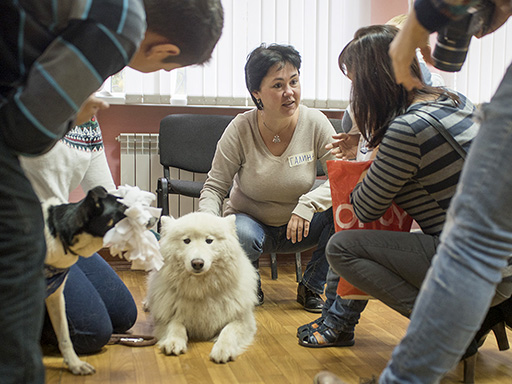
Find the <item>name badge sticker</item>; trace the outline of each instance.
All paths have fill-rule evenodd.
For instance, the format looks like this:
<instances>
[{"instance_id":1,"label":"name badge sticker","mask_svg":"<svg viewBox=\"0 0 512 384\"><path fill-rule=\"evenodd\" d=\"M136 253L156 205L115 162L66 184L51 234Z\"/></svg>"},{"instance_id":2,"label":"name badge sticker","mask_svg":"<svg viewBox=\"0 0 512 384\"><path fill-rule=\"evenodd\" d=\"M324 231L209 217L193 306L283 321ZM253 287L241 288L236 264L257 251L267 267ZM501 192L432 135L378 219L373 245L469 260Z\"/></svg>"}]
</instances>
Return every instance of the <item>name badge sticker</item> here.
<instances>
[{"instance_id":1,"label":"name badge sticker","mask_svg":"<svg viewBox=\"0 0 512 384\"><path fill-rule=\"evenodd\" d=\"M299 166L299 165L315 161L316 160L314 156L314 151L308 151L310 152L300 153L302 154L293 155L288 157L289 166L292 167Z\"/></svg>"}]
</instances>

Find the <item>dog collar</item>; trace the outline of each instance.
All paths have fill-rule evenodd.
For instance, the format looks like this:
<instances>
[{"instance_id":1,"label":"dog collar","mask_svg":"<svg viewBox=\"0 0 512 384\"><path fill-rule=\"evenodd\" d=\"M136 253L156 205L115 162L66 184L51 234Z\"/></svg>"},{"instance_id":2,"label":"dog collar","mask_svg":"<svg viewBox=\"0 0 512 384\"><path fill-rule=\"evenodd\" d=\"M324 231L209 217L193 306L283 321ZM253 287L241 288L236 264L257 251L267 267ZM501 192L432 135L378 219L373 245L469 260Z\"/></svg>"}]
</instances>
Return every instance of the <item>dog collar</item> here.
<instances>
[{"instance_id":1,"label":"dog collar","mask_svg":"<svg viewBox=\"0 0 512 384\"><path fill-rule=\"evenodd\" d=\"M50 296L53 293L62 285L65 279L69 272L69 268L57 268L47 264L44 264L44 274L46 281L47 288L46 291L46 297Z\"/></svg>"}]
</instances>

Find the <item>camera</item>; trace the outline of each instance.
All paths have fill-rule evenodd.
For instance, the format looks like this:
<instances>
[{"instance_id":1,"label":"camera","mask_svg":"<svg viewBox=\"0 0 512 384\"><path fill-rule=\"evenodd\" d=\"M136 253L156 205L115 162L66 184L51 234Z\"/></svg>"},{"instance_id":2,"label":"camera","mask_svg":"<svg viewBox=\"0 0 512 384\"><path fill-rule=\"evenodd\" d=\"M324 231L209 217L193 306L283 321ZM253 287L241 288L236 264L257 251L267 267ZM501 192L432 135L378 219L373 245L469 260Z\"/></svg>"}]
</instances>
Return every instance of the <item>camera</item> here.
<instances>
[{"instance_id":1,"label":"camera","mask_svg":"<svg viewBox=\"0 0 512 384\"><path fill-rule=\"evenodd\" d=\"M470 9L470 13L466 14L462 19L452 21L442 29L438 31L437 42L432 56L435 67L443 71L452 72L456 72L460 70L466 58L468 49L472 36L480 32L484 33L490 25L496 4L489 0L481 0L479 3Z\"/></svg>"}]
</instances>

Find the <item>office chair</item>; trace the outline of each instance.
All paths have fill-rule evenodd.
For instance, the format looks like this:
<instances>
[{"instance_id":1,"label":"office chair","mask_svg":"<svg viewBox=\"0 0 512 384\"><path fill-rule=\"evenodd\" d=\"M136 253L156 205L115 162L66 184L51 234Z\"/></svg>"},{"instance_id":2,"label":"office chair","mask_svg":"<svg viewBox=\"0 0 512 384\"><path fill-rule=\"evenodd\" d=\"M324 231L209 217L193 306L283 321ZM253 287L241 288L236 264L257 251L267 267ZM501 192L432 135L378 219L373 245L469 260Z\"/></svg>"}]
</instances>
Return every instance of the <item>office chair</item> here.
<instances>
[{"instance_id":1,"label":"office chair","mask_svg":"<svg viewBox=\"0 0 512 384\"><path fill-rule=\"evenodd\" d=\"M159 139L160 161L164 169L164 176L158 179L157 190L157 206L162 209L162 215L169 215L169 194L175 194L198 198L205 182L172 179L170 175L170 167L195 173L206 174L210 170L217 144L225 129L235 116L217 115L183 114L173 114L163 118L160 123Z\"/></svg>"}]
</instances>

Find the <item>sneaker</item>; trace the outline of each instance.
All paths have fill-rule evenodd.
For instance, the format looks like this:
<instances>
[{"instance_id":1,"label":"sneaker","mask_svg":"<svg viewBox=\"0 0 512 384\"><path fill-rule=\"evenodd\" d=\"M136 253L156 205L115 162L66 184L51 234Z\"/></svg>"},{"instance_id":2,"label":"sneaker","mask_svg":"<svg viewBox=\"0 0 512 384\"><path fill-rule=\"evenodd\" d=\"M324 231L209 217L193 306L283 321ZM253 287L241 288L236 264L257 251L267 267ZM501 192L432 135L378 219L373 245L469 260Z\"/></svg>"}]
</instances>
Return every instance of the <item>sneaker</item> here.
<instances>
[{"instance_id":1,"label":"sneaker","mask_svg":"<svg viewBox=\"0 0 512 384\"><path fill-rule=\"evenodd\" d=\"M334 374L328 371L322 371L315 375L314 380L314 384L347 384Z\"/></svg>"},{"instance_id":2,"label":"sneaker","mask_svg":"<svg viewBox=\"0 0 512 384\"><path fill-rule=\"evenodd\" d=\"M314 384L347 384L334 374L328 371L320 371L314 378ZM374 376L371 378L360 378L359 384L378 384L378 379Z\"/></svg>"}]
</instances>

